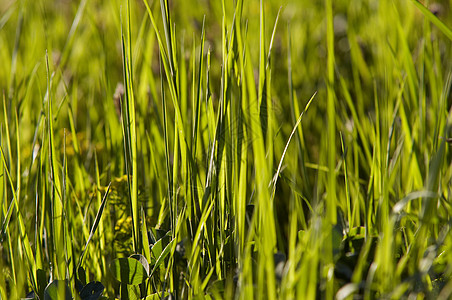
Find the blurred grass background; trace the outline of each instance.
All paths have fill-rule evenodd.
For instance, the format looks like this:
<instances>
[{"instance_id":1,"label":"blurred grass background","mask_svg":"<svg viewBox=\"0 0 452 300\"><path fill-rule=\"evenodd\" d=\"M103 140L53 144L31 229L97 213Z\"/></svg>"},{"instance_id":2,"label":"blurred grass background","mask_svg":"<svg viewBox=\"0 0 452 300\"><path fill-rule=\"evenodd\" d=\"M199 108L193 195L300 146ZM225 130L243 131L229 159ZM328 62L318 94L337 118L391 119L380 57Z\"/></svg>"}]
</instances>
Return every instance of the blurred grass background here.
<instances>
[{"instance_id":1,"label":"blurred grass background","mask_svg":"<svg viewBox=\"0 0 452 300\"><path fill-rule=\"evenodd\" d=\"M23 298L32 289L39 297L48 281L68 278L74 295L77 265L110 182L109 201L82 262L88 281L101 281L109 298L118 297L120 288L109 272L111 260L137 253L146 255L144 236L162 229L172 240L170 256L141 292L141 297L165 290L177 297L214 297L345 298L354 295L366 298L393 297L451 297L452 240L450 236L452 160L450 149L452 57L451 37L452 1L423 1L431 14L427 15L412 1L234 1L148 1L163 43L160 47L145 2L139 1L0 1L0 86L2 93L1 125L2 169L2 228L0 294L5 299ZM309 99L316 94L291 140L291 132ZM164 52L175 72L169 76L161 62ZM161 7L167 5L169 29L164 27ZM288 143L281 171L277 173L279 162ZM176 97L171 91L169 77L173 75ZM430 23L435 18L443 27ZM203 17L205 35L202 43Z\"/></svg>"}]
</instances>

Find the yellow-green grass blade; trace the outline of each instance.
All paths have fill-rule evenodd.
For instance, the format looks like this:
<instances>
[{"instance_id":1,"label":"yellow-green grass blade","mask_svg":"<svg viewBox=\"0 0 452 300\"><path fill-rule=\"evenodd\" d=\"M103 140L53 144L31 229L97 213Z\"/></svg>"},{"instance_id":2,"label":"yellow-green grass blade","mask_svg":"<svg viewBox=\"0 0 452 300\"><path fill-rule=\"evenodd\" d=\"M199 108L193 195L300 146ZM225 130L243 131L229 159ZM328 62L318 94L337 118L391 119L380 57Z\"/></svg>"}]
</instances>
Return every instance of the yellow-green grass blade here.
<instances>
[{"instance_id":1,"label":"yellow-green grass blade","mask_svg":"<svg viewBox=\"0 0 452 300\"><path fill-rule=\"evenodd\" d=\"M327 63L326 85L327 83L327 125L328 139L330 146L328 148L328 166L329 170L328 177L327 193L328 193L326 210L327 218L332 224L336 224L336 176L334 171L336 163L336 115L335 101L336 98L334 88L334 67L335 63L333 17L333 7L332 0L325 0L326 16Z\"/></svg>"},{"instance_id":2,"label":"yellow-green grass blade","mask_svg":"<svg viewBox=\"0 0 452 300\"><path fill-rule=\"evenodd\" d=\"M89 237L80 256L77 268L81 267L84 261L85 255L86 250L96 231L100 224L101 218L103 214L107 201L110 190L111 185L111 181L105 193L101 203L100 204L99 208L97 213L93 224L91 228Z\"/></svg>"},{"instance_id":3,"label":"yellow-green grass blade","mask_svg":"<svg viewBox=\"0 0 452 300\"><path fill-rule=\"evenodd\" d=\"M300 115L300 110L296 92L293 85L292 55L292 33L290 29L290 25L288 22L287 27L287 45L288 83L288 94L290 102L291 113L292 121L296 123L296 116ZM306 155L304 138L302 126L298 126L297 129L297 142L298 152L300 164L299 168L301 172L302 180L305 187L309 187L309 180L308 175L306 170L305 157ZM311 191L307 190L307 196L310 197L310 192Z\"/></svg>"},{"instance_id":4,"label":"yellow-green grass blade","mask_svg":"<svg viewBox=\"0 0 452 300\"><path fill-rule=\"evenodd\" d=\"M63 200L62 195L60 173L60 166L57 158L57 154L55 145L54 124L53 108L52 85L52 80L53 74L50 73L48 54L46 53L47 88L46 95L47 106L46 111L47 127L49 138L49 142L48 146L49 150L49 161L51 180L51 205L52 209L51 213L52 217L52 241L54 249L54 262L55 266L53 270L55 279L64 279L66 276L66 267L65 254L64 231Z\"/></svg>"},{"instance_id":5,"label":"yellow-green grass blade","mask_svg":"<svg viewBox=\"0 0 452 300\"><path fill-rule=\"evenodd\" d=\"M124 110L123 114L125 122L124 128L126 136L125 135L126 148L126 158L129 162L129 167L127 167L129 187L129 200L131 205L132 227L133 246L135 253L140 253L141 245L139 241L139 225L138 202L138 196L137 141L136 118L135 99L134 95L133 80L132 59L131 22L130 1L127 1L126 22L122 30L123 67L124 78L125 96Z\"/></svg>"},{"instance_id":6,"label":"yellow-green grass blade","mask_svg":"<svg viewBox=\"0 0 452 300\"><path fill-rule=\"evenodd\" d=\"M334 277L328 278L327 275L333 269L332 262L333 264L332 234L331 225L335 225L337 221L336 213L337 205L336 201L337 197L336 176L335 170L336 160L336 96L334 88L335 80L334 76L335 56L334 38L333 17L333 0L325 0L326 28L327 67L326 77L327 93L327 132L328 144L327 159L329 171L328 173L326 191L327 189L326 210L326 219L323 224L324 235L326 239L323 247L325 255L322 261L323 265L323 271L321 276L326 279L326 298L332 298L334 290Z\"/></svg>"},{"instance_id":7,"label":"yellow-green grass blade","mask_svg":"<svg viewBox=\"0 0 452 300\"><path fill-rule=\"evenodd\" d=\"M303 115L306 113L312 101L316 95L318 93L314 93L313 95L307 103L304 110L300 115L297 120L296 124L294 126L292 131L286 144L279 163L278 166L277 170L273 178L273 182L272 197L273 199L275 196L276 188L276 184L278 179L281 172L283 162L289 146L289 144L291 140L302 120Z\"/></svg>"},{"instance_id":8,"label":"yellow-green grass blade","mask_svg":"<svg viewBox=\"0 0 452 300\"><path fill-rule=\"evenodd\" d=\"M36 268L35 259L28 236L25 225L19 205L17 197L16 192L13 186L13 182L9 171L6 167L6 161L4 152L3 147L0 146L1 158L2 158L4 173L10 185L12 194L13 195L12 204L13 202L19 227L19 231L21 240L23 241L22 245L24 249L25 253L25 257L28 264L27 266L29 271L30 281L31 279L32 288L37 292ZM8 223L3 225L7 227L2 230L2 237L3 233L7 228Z\"/></svg>"},{"instance_id":9,"label":"yellow-green grass blade","mask_svg":"<svg viewBox=\"0 0 452 300\"><path fill-rule=\"evenodd\" d=\"M420 2L416 0L411 0L416 7L421 11L424 16L438 28L444 34L452 41L452 30L445 24L427 8Z\"/></svg>"},{"instance_id":10,"label":"yellow-green grass blade","mask_svg":"<svg viewBox=\"0 0 452 300\"><path fill-rule=\"evenodd\" d=\"M9 126L10 120L7 114L8 111L6 103L6 97L4 91L3 94L3 119L5 128L7 149L7 162L9 162L7 166L13 167L12 152L11 147L11 143L10 130Z\"/></svg>"}]
</instances>

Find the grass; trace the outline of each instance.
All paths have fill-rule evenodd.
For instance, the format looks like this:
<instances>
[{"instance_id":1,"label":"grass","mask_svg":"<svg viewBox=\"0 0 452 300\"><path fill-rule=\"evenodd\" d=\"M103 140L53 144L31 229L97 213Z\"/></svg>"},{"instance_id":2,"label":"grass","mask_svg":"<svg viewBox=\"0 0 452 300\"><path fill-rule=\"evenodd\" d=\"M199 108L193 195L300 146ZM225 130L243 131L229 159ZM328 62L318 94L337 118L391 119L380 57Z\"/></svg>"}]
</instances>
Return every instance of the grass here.
<instances>
[{"instance_id":1,"label":"grass","mask_svg":"<svg viewBox=\"0 0 452 300\"><path fill-rule=\"evenodd\" d=\"M156 299L165 298L196 299L229 298L333 299L415 298L448 299L452 295L451 163L452 1L436 4L411 0L389 1L204 1L57 1L34 1L3 1L0 5L0 48L1 128L0 299Z\"/></svg>"}]
</instances>

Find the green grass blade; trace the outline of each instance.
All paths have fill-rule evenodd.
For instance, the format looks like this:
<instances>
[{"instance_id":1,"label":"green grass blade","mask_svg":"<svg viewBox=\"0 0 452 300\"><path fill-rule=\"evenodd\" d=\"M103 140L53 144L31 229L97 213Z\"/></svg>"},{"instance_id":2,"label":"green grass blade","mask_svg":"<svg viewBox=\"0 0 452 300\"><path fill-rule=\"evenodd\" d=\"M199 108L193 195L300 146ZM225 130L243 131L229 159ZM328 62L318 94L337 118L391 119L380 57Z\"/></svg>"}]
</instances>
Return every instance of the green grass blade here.
<instances>
[{"instance_id":1,"label":"green grass blade","mask_svg":"<svg viewBox=\"0 0 452 300\"><path fill-rule=\"evenodd\" d=\"M296 124L294 126L292 131L286 144L279 163L278 166L277 170L273 178L273 187L272 198L274 198L276 190L276 186L277 180L281 171L283 161L285 156L291 140L302 120L304 113L306 113L312 101L316 95L318 93L314 93L306 105L304 110L300 115L297 120Z\"/></svg>"},{"instance_id":2,"label":"green grass blade","mask_svg":"<svg viewBox=\"0 0 452 300\"><path fill-rule=\"evenodd\" d=\"M452 30L445 24L427 8L420 2L416 0L411 0L416 7L421 11L423 15L437 27L444 34L452 41Z\"/></svg>"},{"instance_id":3,"label":"green grass blade","mask_svg":"<svg viewBox=\"0 0 452 300\"><path fill-rule=\"evenodd\" d=\"M83 264L84 258L85 253L89 243L94 235L100 223L101 218L105 208L110 190L111 185L111 181L105 193L100 206L96 215L96 217L93 224L91 228L89 237L81 254L79 260L77 267L77 270Z\"/></svg>"},{"instance_id":4,"label":"green grass blade","mask_svg":"<svg viewBox=\"0 0 452 300\"><path fill-rule=\"evenodd\" d=\"M6 167L6 161L4 152L3 147L0 146L0 151L4 169L6 176L10 184L13 197L13 201L19 226L20 237L23 241L22 245L23 245L27 262L32 286L35 291L37 291L37 287L35 258L33 252L31 248L31 244L28 237L22 215L19 205L15 189L14 190L12 179L9 171ZM8 223L6 224L5 229L6 231ZM3 234L3 228L2 230L2 236Z\"/></svg>"},{"instance_id":5,"label":"green grass blade","mask_svg":"<svg viewBox=\"0 0 452 300\"><path fill-rule=\"evenodd\" d=\"M326 238L324 246L325 256L322 260L324 265L324 268L322 276L327 280L326 285L326 298L333 298L334 281L334 277L326 278L326 274L332 270L332 244L331 229L330 225L335 225L337 221L336 201L337 197L336 176L335 170L336 160L336 97L334 88L335 80L334 76L335 56L334 38L333 17L333 0L325 0L326 27L327 69L326 79L327 91L327 135L328 143L327 158L329 171L328 173L326 191L327 189L326 210L326 219L323 225Z\"/></svg>"},{"instance_id":6,"label":"green grass blade","mask_svg":"<svg viewBox=\"0 0 452 300\"><path fill-rule=\"evenodd\" d=\"M64 234L63 230L64 226L63 207L63 202L61 186L61 181L59 172L60 168L57 158L55 143L53 107L52 86L52 80L53 74L51 76L48 56L46 53L47 88L46 95L47 107L46 114L48 134L49 136L49 158L51 179L52 183L51 186L52 192L51 196L53 240L55 260L55 266L53 270L56 279L65 279L66 275L66 270Z\"/></svg>"},{"instance_id":7,"label":"green grass blade","mask_svg":"<svg viewBox=\"0 0 452 300\"><path fill-rule=\"evenodd\" d=\"M327 80L327 124L328 140L330 145L328 148L328 167L329 169L327 190L328 188L327 209L327 218L332 224L336 224L336 176L334 171L336 163L336 147L335 149L336 141L336 112L335 103L334 80L334 67L335 63L334 44L333 13L333 7L332 0L325 0L326 12L326 18L327 22L326 26L327 42Z\"/></svg>"},{"instance_id":8,"label":"green grass blade","mask_svg":"<svg viewBox=\"0 0 452 300\"><path fill-rule=\"evenodd\" d=\"M130 1L127 1L127 14L125 28L125 33L123 27L122 36L123 62L125 95L125 110L124 115L125 123L124 127L126 135L125 137L126 145L126 157L130 164L128 169L129 195L129 199L131 206L131 212L133 227L132 235L133 239L133 245L135 253L140 253L139 230L138 197L138 175L137 138L135 101L133 83L131 44L131 14Z\"/></svg>"}]
</instances>

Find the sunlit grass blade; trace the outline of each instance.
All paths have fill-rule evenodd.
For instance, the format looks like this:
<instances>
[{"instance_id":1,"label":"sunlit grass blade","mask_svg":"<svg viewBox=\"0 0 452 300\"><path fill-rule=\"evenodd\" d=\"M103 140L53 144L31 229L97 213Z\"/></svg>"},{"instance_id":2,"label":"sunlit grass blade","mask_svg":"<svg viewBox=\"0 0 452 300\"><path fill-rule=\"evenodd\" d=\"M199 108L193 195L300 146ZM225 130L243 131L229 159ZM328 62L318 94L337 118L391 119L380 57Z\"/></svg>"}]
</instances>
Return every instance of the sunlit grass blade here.
<instances>
[{"instance_id":1,"label":"sunlit grass blade","mask_svg":"<svg viewBox=\"0 0 452 300\"><path fill-rule=\"evenodd\" d=\"M205 31L204 27L205 23L205 19L204 17L202 26L201 37L201 44L199 56L198 78L196 82L195 77L194 73L193 80L193 94L195 91L194 85L196 84L196 95L194 99L194 123L192 136L191 149L191 155L192 153L191 162L191 191L192 203L194 210L195 216L200 209L198 189L197 185L198 181L197 151L198 139L199 126L200 120L202 116L200 116L201 94L201 85L203 77L202 73L204 61L204 49ZM195 65L193 65L193 73L195 69Z\"/></svg>"},{"instance_id":2,"label":"sunlit grass blade","mask_svg":"<svg viewBox=\"0 0 452 300\"><path fill-rule=\"evenodd\" d=\"M329 145L331 145L328 149L328 169L329 167L327 190L328 188L328 194L326 212L328 220L334 225L336 222L336 176L334 171L336 163L336 151L335 147L336 135L336 116L334 82L334 67L335 63L333 17L333 7L332 0L325 0L326 14L326 21L327 57L327 72L326 76L327 92L327 122L328 126L327 128Z\"/></svg>"},{"instance_id":3,"label":"sunlit grass blade","mask_svg":"<svg viewBox=\"0 0 452 300\"><path fill-rule=\"evenodd\" d=\"M449 38L452 42L452 30L445 24L427 8L420 2L416 0L411 0L413 3L424 15L427 18L439 29Z\"/></svg>"},{"instance_id":4,"label":"sunlit grass blade","mask_svg":"<svg viewBox=\"0 0 452 300\"><path fill-rule=\"evenodd\" d=\"M26 261L27 261L28 265L29 274L33 290L37 290L36 269L34 256L28 236L26 232L25 224L23 220L22 214L20 209L15 189L14 190L12 179L10 173L6 167L6 161L4 152L1 146L0 147L1 156L4 168L4 174L7 178L11 187L13 197L12 201L14 204L16 215L19 225L20 238L24 241L22 244L24 248Z\"/></svg>"},{"instance_id":5,"label":"sunlit grass blade","mask_svg":"<svg viewBox=\"0 0 452 300\"><path fill-rule=\"evenodd\" d=\"M327 69L326 75L327 111L327 138L328 142L327 159L329 169L326 188L327 193L326 204L326 217L323 223L324 232L323 234L326 238L323 248L325 252L322 260L323 268L322 276L326 281L326 298L333 298L334 281L334 277L327 278L327 274L332 270L333 257L331 226L337 223L337 204L336 200L337 194L335 164L336 166L336 97L334 88L335 80L334 76L335 56L333 18L333 0L325 0L326 28Z\"/></svg>"},{"instance_id":6,"label":"sunlit grass blade","mask_svg":"<svg viewBox=\"0 0 452 300\"><path fill-rule=\"evenodd\" d=\"M64 258L65 252L64 245L64 235L63 231L64 227L63 204L60 175L60 168L55 145L53 106L52 87L52 80L53 76L50 72L48 54L46 54L47 87L45 103L47 102L46 112L47 126L49 141L48 147L49 149L49 159L51 179L51 191L52 223L52 241L54 249L54 259L55 266L53 270L56 279L65 279L66 271L66 262Z\"/></svg>"},{"instance_id":7,"label":"sunlit grass blade","mask_svg":"<svg viewBox=\"0 0 452 300\"><path fill-rule=\"evenodd\" d=\"M171 220L173 220L172 214L174 214L173 209L173 183L171 175L172 169L170 163L169 145L168 138L168 134L167 107L166 103L165 92L163 82L163 75L161 81L161 97L162 103L163 125L163 131L165 154L166 175L167 179L167 190ZM160 70L160 74L162 74L162 63L160 58L159 62ZM173 223L170 224L174 227Z\"/></svg>"},{"instance_id":8,"label":"sunlit grass blade","mask_svg":"<svg viewBox=\"0 0 452 300\"><path fill-rule=\"evenodd\" d=\"M127 1L126 19L126 23L122 29L122 44L125 96L123 116L124 116L124 122L126 150L126 159L129 163L128 169L127 167L129 187L129 199L131 206L131 212L133 227L132 233L134 249L136 253L141 253L141 245L139 241L139 225L138 202L138 192L137 141L136 118L135 101L133 83L131 33L131 14L130 1Z\"/></svg>"},{"instance_id":9,"label":"sunlit grass blade","mask_svg":"<svg viewBox=\"0 0 452 300\"><path fill-rule=\"evenodd\" d=\"M6 96L4 91L3 94L3 98L2 96L3 102L3 123L5 127L6 142L7 148L7 155L8 153L7 159L8 165L13 168L12 152L11 147L11 143L10 130L9 126L10 120L7 114L8 111L6 103Z\"/></svg>"},{"instance_id":10,"label":"sunlit grass blade","mask_svg":"<svg viewBox=\"0 0 452 300\"><path fill-rule=\"evenodd\" d=\"M345 202L346 200L347 214L347 218L349 226L349 228L353 228L354 223L353 223L351 203L349 181L348 177L347 162L347 148L345 147L343 137L341 133L341 140L342 156L344 171L345 183L346 193Z\"/></svg>"},{"instance_id":11,"label":"sunlit grass blade","mask_svg":"<svg viewBox=\"0 0 452 300\"><path fill-rule=\"evenodd\" d=\"M297 121L294 126L292 131L286 144L279 163L278 166L277 170L274 176L272 182L273 180L272 198L274 198L276 189L276 184L279 177L280 171L281 173L282 164L291 140L302 120L304 113L306 113L312 101L316 95L318 93L314 93L313 95L307 103L304 110L300 115L297 120Z\"/></svg>"},{"instance_id":12,"label":"sunlit grass blade","mask_svg":"<svg viewBox=\"0 0 452 300\"><path fill-rule=\"evenodd\" d=\"M97 229L99 226L107 201L110 190L111 185L111 181L104 195L102 201L100 205L93 224L91 228L89 237L80 256L79 261L77 267L77 269L83 264L86 250Z\"/></svg>"}]
</instances>

